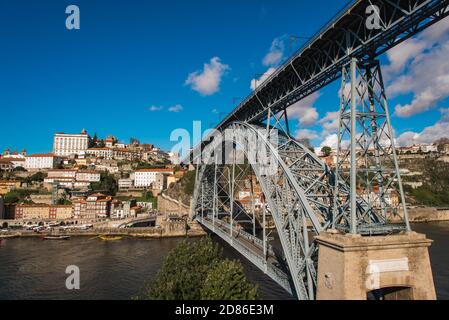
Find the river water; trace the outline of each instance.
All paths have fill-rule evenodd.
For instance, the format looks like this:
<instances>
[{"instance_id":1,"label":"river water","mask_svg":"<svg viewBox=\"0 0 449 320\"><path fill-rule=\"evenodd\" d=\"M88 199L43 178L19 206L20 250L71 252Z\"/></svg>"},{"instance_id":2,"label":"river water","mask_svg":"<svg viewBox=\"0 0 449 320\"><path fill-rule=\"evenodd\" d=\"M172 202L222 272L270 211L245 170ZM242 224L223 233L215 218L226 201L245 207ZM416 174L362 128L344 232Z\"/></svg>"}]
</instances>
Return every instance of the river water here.
<instances>
[{"instance_id":1,"label":"river water","mask_svg":"<svg viewBox=\"0 0 449 320\"><path fill-rule=\"evenodd\" d=\"M161 266L166 255L181 239L144 240L140 239L126 239L115 242L104 242L100 240L80 237L64 241L42 241L36 238L27 238L3 240L0 246L0 299L129 299L139 294L147 281L151 283ZM447 251L449 244L449 222L414 225L415 231L426 233L435 242L430 250L435 282L439 299L449 299L449 255ZM226 244L216 239L223 246L225 257L238 259L242 261L249 281L259 284L261 299L293 299L286 292L238 254ZM67 290L65 286L66 275L65 270L68 265L76 265L80 268L81 280L80 290Z\"/></svg>"}]
</instances>

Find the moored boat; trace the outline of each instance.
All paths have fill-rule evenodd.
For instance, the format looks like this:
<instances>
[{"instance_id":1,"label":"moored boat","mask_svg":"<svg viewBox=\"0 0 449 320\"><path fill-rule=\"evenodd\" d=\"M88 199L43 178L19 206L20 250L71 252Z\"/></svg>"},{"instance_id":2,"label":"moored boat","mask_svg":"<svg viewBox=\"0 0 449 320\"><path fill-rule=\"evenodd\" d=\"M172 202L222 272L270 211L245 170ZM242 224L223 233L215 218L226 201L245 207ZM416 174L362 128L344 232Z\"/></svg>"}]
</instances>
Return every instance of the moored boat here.
<instances>
[{"instance_id":1,"label":"moored boat","mask_svg":"<svg viewBox=\"0 0 449 320\"><path fill-rule=\"evenodd\" d=\"M111 236L103 235L98 237L101 238L99 239L106 241L115 241L122 240L123 238L123 236Z\"/></svg>"},{"instance_id":2,"label":"moored boat","mask_svg":"<svg viewBox=\"0 0 449 320\"><path fill-rule=\"evenodd\" d=\"M41 239L46 240L66 240L70 239L70 236L67 236L62 235L58 236L45 236Z\"/></svg>"}]
</instances>

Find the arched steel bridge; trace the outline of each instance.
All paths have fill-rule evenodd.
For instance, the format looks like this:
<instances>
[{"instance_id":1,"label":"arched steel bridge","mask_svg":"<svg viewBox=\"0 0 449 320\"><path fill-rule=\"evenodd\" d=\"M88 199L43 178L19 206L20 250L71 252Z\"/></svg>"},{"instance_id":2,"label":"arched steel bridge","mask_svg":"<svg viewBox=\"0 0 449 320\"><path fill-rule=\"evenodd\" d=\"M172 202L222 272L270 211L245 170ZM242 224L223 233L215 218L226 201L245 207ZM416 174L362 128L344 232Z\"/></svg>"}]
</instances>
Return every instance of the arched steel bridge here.
<instances>
[{"instance_id":1,"label":"arched steel bridge","mask_svg":"<svg viewBox=\"0 0 449 320\"><path fill-rule=\"evenodd\" d=\"M314 299L316 295L318 251L314 236L328 230L366 235L382 235L410 230L397 160L389 111L378 56L447 16L449 0L354 0L346 6L297 52L238 106L216 127L216 131L208 136L190 152L184 163L194 163L197 167L192 217L226 241L280 285L300 299ZM339 78L342 78L338 147L335 167L331 168L306 147L291 137L288 124L288 107ZM374 13L380 25L376 27L368 27L367 20ZM244 200L238 193L245 191ZM231 132L223 139L223 132Z\"/></svg>"}]
</instances>

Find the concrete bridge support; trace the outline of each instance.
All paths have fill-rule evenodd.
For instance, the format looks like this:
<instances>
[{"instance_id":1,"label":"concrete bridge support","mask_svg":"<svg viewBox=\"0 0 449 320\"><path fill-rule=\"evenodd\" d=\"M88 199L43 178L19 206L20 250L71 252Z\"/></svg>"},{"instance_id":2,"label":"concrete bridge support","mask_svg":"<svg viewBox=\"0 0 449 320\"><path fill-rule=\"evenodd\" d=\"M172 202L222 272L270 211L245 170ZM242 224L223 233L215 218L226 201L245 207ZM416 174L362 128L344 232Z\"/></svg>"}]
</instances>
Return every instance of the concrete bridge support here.
<instances>
[{"instance_id":1,"label":"concrete bridge support","mask_svg":"<svg viewBox=\"0 0 449 320\"><path fill-rule=\"evenodd\" d=\"M397 300L435 300L436 296L430 262L428 250L432 242L425 235L409 232L395 235L368 237L348 234L344 235L330 232L326 232L316 237L319 248L317 299L322 300L361 300L374 299Z\"/></svg>"}]
</instances>

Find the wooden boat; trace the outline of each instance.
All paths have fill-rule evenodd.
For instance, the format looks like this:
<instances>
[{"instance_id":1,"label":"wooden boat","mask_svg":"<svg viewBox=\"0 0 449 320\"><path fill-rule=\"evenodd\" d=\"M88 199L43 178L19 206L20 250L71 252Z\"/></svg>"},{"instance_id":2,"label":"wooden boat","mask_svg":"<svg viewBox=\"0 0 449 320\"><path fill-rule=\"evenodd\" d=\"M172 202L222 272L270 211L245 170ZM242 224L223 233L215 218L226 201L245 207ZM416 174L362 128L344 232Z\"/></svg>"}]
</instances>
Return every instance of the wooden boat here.
<instances>
[{"instance_id":1,"label":"wooden boat","mask_svg":"<svg viewBox=\"0 0 449 320\"><path fill-rule=\"evenodd\" d=\"M122 240L123 238L123 236L113 236L103 235L98 237L101 238L99 239L106 241L115 241Z\"/></svg>"},{"instance_id":2,"label":"wooden boat","mask_svg":"<svg viewBox=\"0 0 449 320\"><path fill-rule=\"evenodd\" d=\"M62 235L58 236L53 236L49 235L51 236L45 236L41 239L46 240L66 240L70 239L70 236L66 236Z\"/></svg>"}]
</instances>

